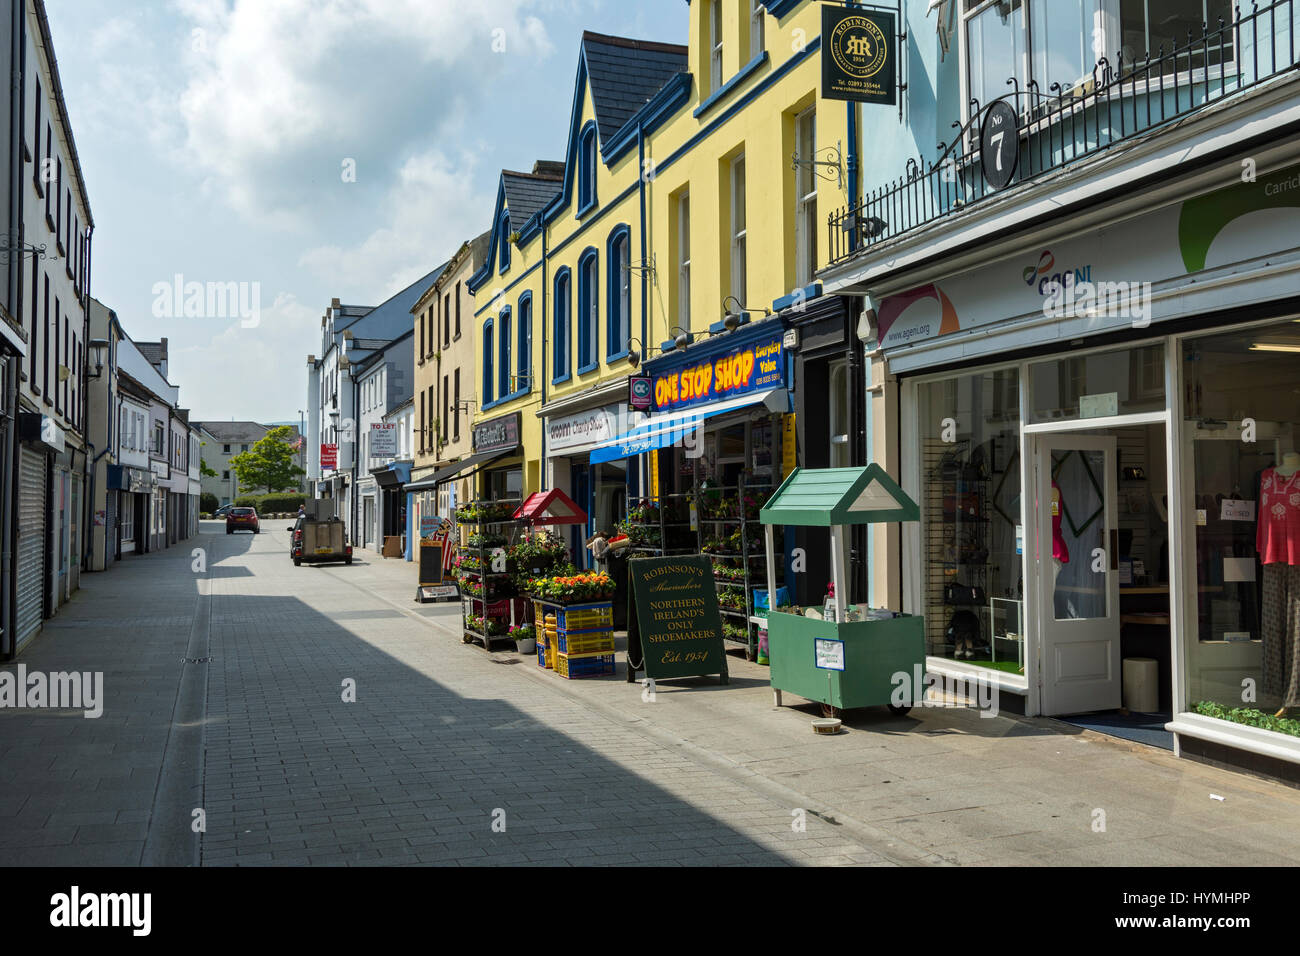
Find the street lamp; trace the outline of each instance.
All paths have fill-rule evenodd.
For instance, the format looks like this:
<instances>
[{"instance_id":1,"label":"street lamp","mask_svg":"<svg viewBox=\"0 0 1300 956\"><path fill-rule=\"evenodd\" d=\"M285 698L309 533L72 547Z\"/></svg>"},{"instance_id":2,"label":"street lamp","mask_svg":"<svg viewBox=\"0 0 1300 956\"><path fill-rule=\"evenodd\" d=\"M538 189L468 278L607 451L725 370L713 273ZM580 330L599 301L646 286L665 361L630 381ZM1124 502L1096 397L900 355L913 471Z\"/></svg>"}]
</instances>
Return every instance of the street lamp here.
<instances>
[{"instance_id":1,"label":"street lamp","mask_svg":"<svg viewBox=\"0 0 1300 956\"><path fill-rule=\"evenodd\" d=\"M105 354L109 346L109 342L104 339L94 339L88 342L91 361L94 367L94 373L88 376L97 379L102 375L105 358Z\"/></svg>"}]
</instances>

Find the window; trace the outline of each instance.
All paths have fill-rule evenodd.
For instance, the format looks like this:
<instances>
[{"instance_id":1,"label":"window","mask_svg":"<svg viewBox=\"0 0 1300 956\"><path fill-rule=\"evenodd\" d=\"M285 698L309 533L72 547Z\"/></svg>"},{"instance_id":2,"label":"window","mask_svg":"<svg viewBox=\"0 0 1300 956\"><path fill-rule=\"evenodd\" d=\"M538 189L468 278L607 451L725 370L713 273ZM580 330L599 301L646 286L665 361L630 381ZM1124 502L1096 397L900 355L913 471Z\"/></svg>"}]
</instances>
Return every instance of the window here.
<instances>
[{"instance_id":1,"label":"window","mask_svg":"<svg viewBox=\"0 0 1300 956\"><path fill-rule=\"evenodd\" d=\"M510 307L504 307L498 317L496 334L498 339L499 356L498 361L498 394L502 398L512 394L514 390L511 386L511 352L512 344L511 323L512 317Z\"/></svg>"},{"instance_id":2,"label":"window","mask_svg":"<svg viewBox=\"0 0 1300 956\"><path fill-rule=\"evenodd\" d=\"M568 340L570 324L571 289L570 272L567 267L561 269L555 279L553 314L553 381L557 383L569 379L569 344Z\"/></svg>"},{"instance_id":3,"label":"window","mask_svg":"<svg viewBox=\"0 0 1300 956\"><path fill-rule=\"evenodd\" d=\"M630 232L627 226L618 226L611 235L607 257L609 274L608 279L608 297L607 358L617 358L627 354L630 347L630 309L631 295Z\"/></svg>"},{"instance_id":4,"label":"window","mask_svg":"<svg viewBox=\"0 0 1300 956\"><path fill-rule=\"evenodd\" d=\"M40 276L37 256L32 256L31 318L32 325L31 348L29 359L29 379L35 387L37 380L37 356L41 349L42 337L41 333L40 300Z\"/></svg>"},{"instance_id":5,"label":"window","mask_svg":"<svg viewBox=\"0 0 1300 956\"><path fill-rule=\"evenodd\" d=\"M490 318L484 323L483 330L483 391L482 400L484 406L490 405L493 401L495 383L493 374L494 360L493 322Z\"/></svg>"},{"instance_id":6,"label":"window","mask_svg":"<svg viewBox=\"0 0 1300 956\"><path fill-rule=\"evenodd\" d=\"M164 425L160 422L153 423L153 431L151 451L153 455L160 457L164 455L165 439Z\"/></svg>"},{"instance_id":7,"label":"window","mask_svg":"<svg viewBox=\"0 0 1300 956\"><path fill-rule=\"evenodd\" d=\"M731 221L730 225L731 245L731 278L730 293L743 303L747 303L746 293L747 285L747 249L745 156L741 155L731 163Z\"/></svg>"},{"instance_id":8,"label":"window","mask_svg":"<svg viewBox=\"0 0 1300 956\"><path fill-rule=\"evenodd\" d=\"M446 303L442 308L442 317L443 339L444 345L449 345L451 341L450 300L448 295L442 298Z\"/></svg>"},{"instance_id":9,"label":"window","mask_svg":"<svg viewBox=\"0 0 1300 956\"><path fill-rule=\"evenodd\" d=\"M594 369L598 363L598 255L594 249L587 249L579 260L578 318L578 370L580 374Z\"/></svg>"},{"instance_id":10,"label":"window","mask_svg":"<svg viewBox=\"0 0 1300 956\"><path fill-rule=\"evenodd\" d=\"M56 165L57 178L56 183L56 200L55 233L56 243L62 252L63 243L62 228L63 200L63 170L61 158L56 158Z\"/></svg>"},{"instance_id":11,"label":"window","mask_svg":"<svg viewBox=\"0 0 1300 956\"><path fill-rule=\"evenodd\" d=\"M245 443L246 444L241 444L241 452L246 454L249 450L249 445Z\"/></svg>"},{"instance_id":12,"label":"window","mask_svg":"<svg viewBox=\"0 0 1300 956\"><path fill-rule=\"evenodd\" d=\"M222 477L226 481L230 480L231 471L227 470L223 470Z\"/></svg>"},{"instance_id":13,"label":"window","mask_svg":"<svg viewBox=\"0 0 1300 956\"><path fill-rule=\"evenodd\" d=\"M453 417L453 437L458 440L460 436L461 389L460 386L461 372L460 368L455 368L453 375L453 391L454 401L452 417Z\"/></svg>"},{"instance_id":14,"label":"window","mask_svg":"<svg viewBox=\"0 0 1300 956\"><path fill-rule=\"evenodd\" d=\"M455 290L455 335L458 339L461 334L461 311L462 307L461 298L461 287L462 283L458 281Z\"/></svg>"},{"instance_id":15,"label":"window","mask_svg":"<svg viewBox=\"0 0 1300 956\"><path fill-rule=\"evenodd\" d=\"M426 394L422 390L419 397L419 430L420 434L419 451L422 455L425 451L426 445L425 445L427 429L426 404Z\"/></svg>"},{"instance_id":16,"label":"window","mask_svg":"<svg viewBox=\"0 0 1300 956\"><path fill-rule=\"evenodd\" d=\"M502 213L499 231L498 273L504 273L509 269L511 261L510 232L510 217L508 211Z\"/></svg>"},{"instance_id":17,"label":"window","mask_svg":"<svg viewBox=\"0 0 1300 956\"><path fill-rule=\"evenodd\" d=\"M583 130L580 137L578 216L596 205L596 127L594 122L588 124Z\"/></svg>"},{"instance_id":18,"label":"window","mask_svg":"<svg viewBox=\"0 0 1300 956\"><path fill-rule=\"evenodd\" d=\"M50 205L50 188L48 166L41 170L40 175L44 184L45 214L47 222L53 223ZM52 140L52 128L47 121L46 128L46 139L45 160L47 161L53 157Z\"/></svg>"},{"instance_id":19,"label":"window","mask_svg":"<svg viewBox=\"0 0 1300 956\"><path fill-rule=\"evenodd\" d=\"M445 441L451 419L449 406L450 398L449 376L444 375L442 383L442 413L440 421L442 438Z\"/></svg>"},{"instance_id":20,"label":"window","mask_svg":"<svg viewBox=\"0 0 1300 956\"><path fill-rule=\"evenodd\" d=\"M518 308L518 341L516 351L517 374L519 378L519 389L531 391L532 387L531 370L532 299L531 292L520 297Z\"/></svg>"},{"instance_id":21,"label":"window","mask_svg":"<svg viewBox=\"0 0 1300 956\"><path fill-rule=\"evenodd\" d=\"M423 364L426 353L426 344L425 331L426 325L425 316L421 315L418 320L419 329L418 346L416 354L419 358L419 364Z\"/></svg>"},{"instance_id":22,"label":"window","mask_svg":"<svg viewBox=\"0 0 1300 956\"><path fill-rule=\"evenodd\" d=\"M55 300L55 311L53 335L54 341L54 363L56 380L54 396L56 412L62 412L62 402L64 391L59 382L59 370L64 360L64 343L60 333L63 322L61 315L61 304L56 296Z\"/></svg>"},{"instance_id":23,"label":"window","mask_svg":"<svg viewBox=\"0 0 1300 956\"><path fill-rule=\"evenodd\" d=\"M722 0L712 0L710 7L710 21L709 46L711 51L710 62L710 92L718 90L723 84L723 36L722 13Z\"/></svg>"},{"instance_id":24,"label":"window","mask_svg":"<svg viewBox=\"0 0 1300 956\"><path fill-rule=\"evenodd\" d=\"M691 261L690 236L690 194L685 194L678 201L678 316L677 325L683 330L690 332L691 312L690 308L691 298L691 281L690 277Z\"/></svg>"},{"instance_id":25,"label":"window","mask_svg":"<svg viewBox=\"0 0 1300 956\"><path fill-rule=\"evenodd\" d=\"M816 146L816 110L810 109L796 117L796 154L799 165L796 171L796 277L798 286L803 287L811 284L817 265L817 177L815 169L811 164L815 158Z\"/></svg>"},{"instance_id":26,"label":"window","mask_svg":"<svg viewBox=\"0 0 1300 956\"><path fill-rule=\"evenodd\" d=\"M42 162L41 135L41 128L42 88L38 78L34 87L35 96L34 101L34 118L33 179L37 189L38 195L43 195L45 190L41 182Z\"/></svg>"},{"instance_id":27,"label":"window","mask_svg":"<svg viewBox=\"0 0 1300 956\"><path fill-rule=\"evenodd\" d=\"M760 56L765 50L765 17L766 9L764 0L751 0L750 27L750 59Z\"/></svg>"}]
</instances>

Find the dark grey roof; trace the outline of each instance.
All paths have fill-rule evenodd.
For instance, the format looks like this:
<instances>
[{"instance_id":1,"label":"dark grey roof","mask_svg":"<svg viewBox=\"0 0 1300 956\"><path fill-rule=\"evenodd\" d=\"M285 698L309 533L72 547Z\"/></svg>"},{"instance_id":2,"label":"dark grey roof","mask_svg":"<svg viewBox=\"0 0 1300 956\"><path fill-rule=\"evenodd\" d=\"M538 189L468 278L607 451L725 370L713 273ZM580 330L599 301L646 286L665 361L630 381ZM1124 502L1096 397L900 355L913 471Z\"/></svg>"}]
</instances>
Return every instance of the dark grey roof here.
<instances>
[{"instance_id":1,"label":"dark grey roof","mask_svg":"<svg viewBox=\"0 0 1300 956\"><path fill-rule=\"evenodd\" d=\"M389 343L406 332L414 333L411 324L411 309L424 291L441 275L448 263L444 263L427 275L421 278L346 327L353 333L354 337L364 339L379 339ZM343 330L336 325L336 333Z\"/></svg>"},{"instance_id":2,"label":"dark grey roof","mask_svg":"<svg viewBox=\"0 0 1300 956\"><path fill-rule=\"evenodd\" d=\"M507 209L510 213L511 229L518 229L560 193L563 164L558 164L561 171L557 173L548 168L533 174L506 170L502 174Z\"/></svg>"},{"instance_id":3,"label":"dark grey roof","mask_svg":"<svg viewBox=\"0 0 1300 956\"><path fill-rule=\"evenodd\" d=\"M136 347L150 364L156 366L168 359L166 339L159 342L135 342Z\"/></svg>"},{"instance_id":4,"label":"dark grey roof","mask_svg":"<svg viewBox=\"0 0 1300 956\"><path fill-rule=\"evenodd\" d=\"M583 47L600 138L603 143L616 133L674 76L688 71L688 48L684 46L609 36L586 32L583 36Z\"/></svg>"}]
</instances>

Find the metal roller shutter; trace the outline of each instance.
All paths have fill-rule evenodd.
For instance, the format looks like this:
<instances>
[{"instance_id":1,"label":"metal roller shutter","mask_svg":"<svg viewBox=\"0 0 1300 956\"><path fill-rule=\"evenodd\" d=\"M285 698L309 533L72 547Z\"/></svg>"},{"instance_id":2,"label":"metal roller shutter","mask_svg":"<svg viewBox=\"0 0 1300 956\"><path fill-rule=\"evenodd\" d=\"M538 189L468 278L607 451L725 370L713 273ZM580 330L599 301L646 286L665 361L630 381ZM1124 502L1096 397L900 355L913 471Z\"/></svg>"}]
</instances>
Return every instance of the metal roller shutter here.
<instances>
[{"instance_id":1,"label":"metal roller shutter","mask_svg":"<svg viewBox=\"0 0 1300 956\"><path fill-rule=\"evenodd\" d=\"M20 646L40 628L43 619L44 593L43 585L46 532L46 489L48 466L47 454L23 448L20 453L19 536L17 563L18 581L16 600L17 622L16 646Z\"/></svg>"}]
</instances>

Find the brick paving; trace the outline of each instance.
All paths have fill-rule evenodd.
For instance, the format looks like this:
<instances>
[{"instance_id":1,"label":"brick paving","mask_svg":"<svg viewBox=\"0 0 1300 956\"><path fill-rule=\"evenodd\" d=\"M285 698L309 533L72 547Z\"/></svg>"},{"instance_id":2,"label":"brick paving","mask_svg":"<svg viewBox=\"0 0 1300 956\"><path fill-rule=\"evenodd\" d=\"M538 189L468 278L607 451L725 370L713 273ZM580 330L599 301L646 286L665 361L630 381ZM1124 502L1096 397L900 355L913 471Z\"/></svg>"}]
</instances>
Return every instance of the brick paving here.
<instances>
[{"instance_id":1,"label":"brick paving","mask_svg":"<svg viewBox=\"0 0 1300 956\"><path fill-rule=\"evenodd\" d=\"M94 721L68 711L0 710L0 863L92 865L182 861L214 865L700 865L1095 864L1241 865L1300 862L1300 793L1285 787L1066 729L1052 721L981 717L965 709L917 709L905 718L867 711L851 715L846 735L817 739L808 728L812 707L773 707L765 669L732 656L730 685L701 680L661 683L652 702L622 677L563 681L511 652L488 653L460 642L456 606L413 604L413 566L367 554L351 567L293 568L282 522L267 522L262 536L207 534L183 547L121 563L107 574L83 576L83 590L21 659L30 670L103 670L105 714ZM207 550L207 571L192 571L192 547ZM195 809L205 814L204 833L190 829ZM1105 832L1092 828L1098 808L1105 811ZM174 719L198 706L201 720ZM806 828L791 827L799 810Z\"/></svg>"}]
</instances>

